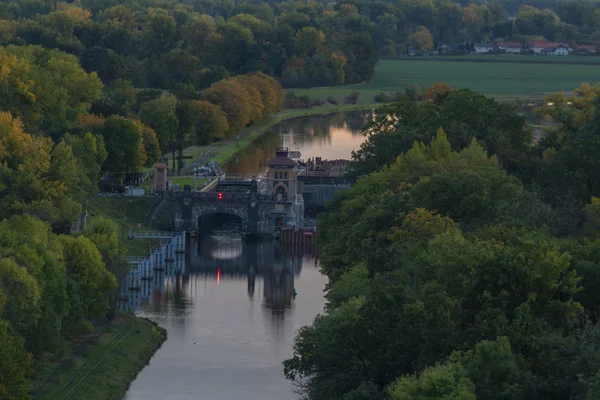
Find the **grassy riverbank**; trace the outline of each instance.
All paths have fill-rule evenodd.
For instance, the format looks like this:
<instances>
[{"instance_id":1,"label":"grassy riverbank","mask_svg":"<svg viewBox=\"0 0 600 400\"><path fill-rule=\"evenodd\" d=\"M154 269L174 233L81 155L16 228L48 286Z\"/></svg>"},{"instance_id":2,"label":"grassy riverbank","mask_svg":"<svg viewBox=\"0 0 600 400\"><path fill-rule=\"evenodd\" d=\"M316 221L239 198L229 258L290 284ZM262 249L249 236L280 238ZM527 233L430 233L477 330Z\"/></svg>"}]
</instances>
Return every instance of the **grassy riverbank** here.
<instances>
[{"instance_id":1,"label":"grassy riverbank","mask_svg":"<svg viewBox=\"0 0 600 400\"><path fill-rule=\"evenodd\" d=\"M103 332L96 337L78 342L74 340L66 343L65 356L59 361L38 361L35 367L36 376L32 383L32 391L34 399L45 400L77 399L96 400L112 400L122 398L131 383L166 339L166 331L151 322L128 313L118 312L115 320L103 328Z\"/></svg>"}]
</instances>

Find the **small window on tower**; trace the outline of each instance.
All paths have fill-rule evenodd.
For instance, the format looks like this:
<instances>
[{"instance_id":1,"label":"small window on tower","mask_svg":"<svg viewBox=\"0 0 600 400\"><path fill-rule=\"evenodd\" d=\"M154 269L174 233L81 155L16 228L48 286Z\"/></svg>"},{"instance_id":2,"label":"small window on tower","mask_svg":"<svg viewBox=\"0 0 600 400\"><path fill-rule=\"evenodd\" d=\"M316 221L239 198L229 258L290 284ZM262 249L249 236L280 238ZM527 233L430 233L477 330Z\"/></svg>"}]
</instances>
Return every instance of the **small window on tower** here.
<instances>
[{"instance_id":1,"label":"small window on tower","mask_svg":"<svg viewBox=\"0 0 600 400\"><path fill-rule=\"evenodd\" d=\"M284 172L283 175L285 176L282 178L287 180L288 178L288 172Z\"/></svg>"}]
</instances>

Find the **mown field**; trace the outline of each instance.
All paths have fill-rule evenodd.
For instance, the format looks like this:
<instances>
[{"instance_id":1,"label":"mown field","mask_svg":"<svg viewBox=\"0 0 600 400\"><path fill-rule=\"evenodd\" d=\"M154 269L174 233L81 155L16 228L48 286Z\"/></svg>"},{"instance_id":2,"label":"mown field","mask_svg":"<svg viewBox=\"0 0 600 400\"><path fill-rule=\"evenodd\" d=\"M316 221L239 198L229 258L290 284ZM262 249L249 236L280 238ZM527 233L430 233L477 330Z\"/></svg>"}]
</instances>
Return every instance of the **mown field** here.
<instances>
[{"instance_id":1,"label":"mown field","mask_svg":"<svg viewBox=\"0 0 600 400\"><path fill-rule=\"evenodd\" d=\"M456 88L468 88L502 100L510 100L524 98L540 98L547 93L559 91L569 91L578 86L583 82L596 83L600 81L600 66L593 65L561 63L491 62L471 62L441 61L437 59L418 60L381 60L371 81L359 84L336 87L307 89L291 89L298 95L308 95L312 97L324 99L328 96L333 96L341 102L353 89L360 92L359 103L372 103L374 94L384 91L388 92L401 91L413 84L429 86L437 82L445 82ZM496 56L480 56L484 57L498 57Z\"/></svg>"},{"instance_id":2,"label":"mown field","mask_svg":"<svg viewBox=\"0 0 600 400\"><path fill-rule=\"evenodd\" d=\"M595 65L600 65L600 56L551 56L519 54L469 54L467 55L444 55L422 56L409 57L399 60L385 60L388 61L422 61L433 60L463 62L496 62L519 63L550 64L572 64Z\"/></svg>"}]
</instances>

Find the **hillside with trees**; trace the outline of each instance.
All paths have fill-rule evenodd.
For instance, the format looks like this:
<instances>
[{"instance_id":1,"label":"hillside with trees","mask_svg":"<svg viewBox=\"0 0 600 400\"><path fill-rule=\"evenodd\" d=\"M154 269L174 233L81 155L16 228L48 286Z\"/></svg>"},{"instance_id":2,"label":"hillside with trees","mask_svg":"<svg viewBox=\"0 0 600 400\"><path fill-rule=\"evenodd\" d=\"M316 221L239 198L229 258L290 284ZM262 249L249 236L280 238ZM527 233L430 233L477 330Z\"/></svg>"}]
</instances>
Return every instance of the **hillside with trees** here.
<instances>
[{"instance_id":1,"label":"hillside with trees","mask_svg":"<svg viewBox=\"0 0 600 400\"><path fill-rule=\"evenodd\" d=\"M356 185L333 200L318 220L318 239L322 270L329 278L326 313L298 332L293 357L284 362L286 376L294 381L306 399L529 399L597 399L600 359L598 312L598 254L599 238L598 133L600 87L583 86L568 97L561 94L549 97L548 104L537 111L557 122L544 138L534 145L524 119L511 107L466 90L452 91L422 102L403 100L381 113L365 128L366 142L354 155L354 164L360 177Z\"/></svg>"}]
</instances>

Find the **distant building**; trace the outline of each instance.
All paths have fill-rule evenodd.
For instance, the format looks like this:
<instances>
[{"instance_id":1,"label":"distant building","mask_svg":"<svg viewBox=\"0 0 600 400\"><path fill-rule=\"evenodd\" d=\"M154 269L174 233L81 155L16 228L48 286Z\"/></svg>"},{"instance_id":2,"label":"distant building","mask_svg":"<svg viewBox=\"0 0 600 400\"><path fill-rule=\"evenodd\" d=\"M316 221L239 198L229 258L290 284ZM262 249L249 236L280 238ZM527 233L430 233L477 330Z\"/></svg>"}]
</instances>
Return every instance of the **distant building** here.
<instances>
[{"instance_id":1,"label":"distant building","mask_svg":"<svg viewBox=\"0 0 600 400\"><path fill-rule=\"evenodd\" d=\"M529 50L536 54L542 54L542 52L546 49L554 49L563 44L557 42L541 41L530 41L529 44Z\"/></svg>"},{"instance_id":2,"label":"distant building","mask_svg":"<svg viewBox=\"0 0 600 400\"><path fill-rule=\"evenodd\" d=\"M496 43L496 47L499 52L506 53L513 53L513 54L522 52L522 46L520 42L511 42L497 41Z\"/></svg>"},{"instance_id":3,"label":"distant building","mask_svg":"<svg viewBox=\"0 0 600 400\"><path fill-rule=\"evenodd\" d=\"M474 52L478 54L483 54L487 53L494 52L495 48L493 43L475 43L474 48Z\"/></svg>"},{"instance_id":4,"label":"distant building","mask_svg":"<svg viewBox=\"0 0 600 400\"><path fill-rule=\"evenodd\" d=\"M595 45L580 45L573 51L579 54L583 54L581 55L590 54L596 54L597 52L597 46Z\"/></svg>"},{"instance_id":5,"label":"distant building","mask_svg":"<svg viewBox=\"0 0 600 400\"><path fill-rule=\"evenodd\" d=\"M563 56L569 55L571 48L570 50L567 46L560 44L556 47L549 47L542 50L540 54L546 55Z\"/></svg>"}]
</instances>

